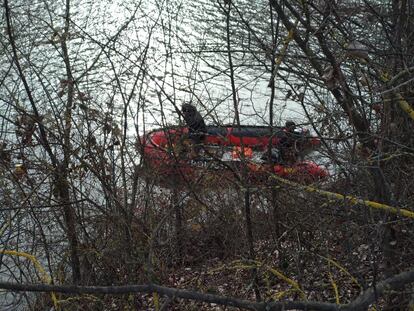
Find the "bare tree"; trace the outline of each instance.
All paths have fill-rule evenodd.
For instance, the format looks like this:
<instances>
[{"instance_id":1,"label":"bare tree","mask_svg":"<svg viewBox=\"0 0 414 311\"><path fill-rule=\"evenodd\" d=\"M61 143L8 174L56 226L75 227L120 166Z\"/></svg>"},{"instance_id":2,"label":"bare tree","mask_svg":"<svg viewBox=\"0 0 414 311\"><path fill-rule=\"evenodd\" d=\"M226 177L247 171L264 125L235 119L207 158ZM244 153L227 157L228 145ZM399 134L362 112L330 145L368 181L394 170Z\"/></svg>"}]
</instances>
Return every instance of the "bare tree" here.
<instances>
[{"instance_id":1,"label":"bare tree","mask_svg":"<svg viewBox=\"0 0 414 311\"><path fill-rule=\"evenodd\" d=\"M35 310L48 307L75 309L112 305L116 309L125 307L165 309L208 308L210 303L255 310L308 309L323 310L365 310L372 306L397 310L411 306L413 198L412 181L414 111L412 105L412 2L401 0L379 3L375 1L226 1L190 3L183 1L133 1L93 3L67 0L64 4L45 0L32 3L3 1L1 18L5 27L0 37L0 101L1 105L0 180L2 201L0 231L2 288L11 290L5 301ZM217 158L187 176L184 169L168 176L158 167L145 166L143 137L156 127L167 133L171 126L184 126L180 112L182 103L193 103L209 125L241 127L260 124L268 127L271 137L287 119L310 128L323 144L313 160L326 163L331 174L328 180L309 185L275 176L270 169L263 172L260 182L250 176L248 160L242 151L240 165L228 165ZM169 164L178 168L186 158L184 147L170 137L165 146ZM34 291L49 294L25 294ZM76 299L64 299L75 293Z\"/></svg>"}]
</instances>

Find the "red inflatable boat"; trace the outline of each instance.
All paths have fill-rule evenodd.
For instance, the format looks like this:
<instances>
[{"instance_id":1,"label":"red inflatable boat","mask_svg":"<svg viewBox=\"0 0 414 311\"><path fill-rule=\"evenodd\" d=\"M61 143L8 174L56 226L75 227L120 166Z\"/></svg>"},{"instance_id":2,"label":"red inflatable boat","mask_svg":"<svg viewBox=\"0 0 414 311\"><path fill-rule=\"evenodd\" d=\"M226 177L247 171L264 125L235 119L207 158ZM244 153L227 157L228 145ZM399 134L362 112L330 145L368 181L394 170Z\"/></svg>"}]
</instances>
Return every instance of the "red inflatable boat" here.
<instances>
[{"instance_id":1,"label":"red inflatable boat","mask_svg":"<svg viewBox=\"0 0 414 311\"><path fill-rule=\"evenodd\" d=\"M269 146L272 152L283 150L282 144L287 134L286 130L282 128L274 128L272 133L269 127L251 126L207 126L207 131L202 145L198 147L198 152L194 155L194 147L188 137L188 127L178 127L155 130L147 134L141 138L142 148L145 161L154 173L165 177L176 176L191 178L206 170L211 171L236 170L240 168L242 163L246 164L248 175L253 178L262 177L266 174L273 173L285 178L308 183L328 177L327 170L311 161L302 160L305 155L320 145L320 140L315 137L311 137L306 129L295 129L294 134L294 145L289 148L294 150L294 161L285 159L281 155L274 158L270 156Z\"/></svg>"}]
</instances>

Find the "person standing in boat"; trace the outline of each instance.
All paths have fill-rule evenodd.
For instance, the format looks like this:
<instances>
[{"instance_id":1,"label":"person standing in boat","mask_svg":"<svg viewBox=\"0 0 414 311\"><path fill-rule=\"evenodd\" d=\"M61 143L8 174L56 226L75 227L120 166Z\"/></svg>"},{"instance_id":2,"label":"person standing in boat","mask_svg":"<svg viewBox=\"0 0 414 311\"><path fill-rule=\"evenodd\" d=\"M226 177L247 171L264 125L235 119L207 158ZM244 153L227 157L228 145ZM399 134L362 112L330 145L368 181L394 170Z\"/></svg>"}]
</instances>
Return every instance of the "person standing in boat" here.
<instances>
[{"instance_id":1,"label":"person standing in boat","mask_svg":"<svg viewBox=\"0 0 414 311\"><path fill-rule=\"evenodd\" d=\"M296 126L295 122L289 120L285 124L283 131L283 135L280 141L281 151L281 155L284 162L288 164L292 164L297 161L299 153L298 155L297 145L303 136L300 133L296 131Z\"/></svg>"},{"instance_id":2,"label":"person standing in boat","mask_svg":"<svg viewBox=\"0 0 414 311\"><path fill-rule=\"evenodd\" d=\"M185 122L188 127L188 137L191 141L193 145L192 148L194 152L198 155L205 137L207 130L205 123L203 118L194 105L188 104L190 103L186 103L182 105L181 112Z\"/></svg>"},{"instance_id":3,"label":"person standing in boat","mask_svg":"<svg viewBox=\"0 0 414 311\"><path fill-rule=\"evenodd\" d=\"M296 126L295 122L291 121L287 121L282 129L280 140L277 146L271 146L263 155L262 159L269 161L273 163L281 163L290 164L294 163L297 159L297 155L295 146L296 144L296 140L298 139L296 131Z\"/></svg>"}]
</instances>

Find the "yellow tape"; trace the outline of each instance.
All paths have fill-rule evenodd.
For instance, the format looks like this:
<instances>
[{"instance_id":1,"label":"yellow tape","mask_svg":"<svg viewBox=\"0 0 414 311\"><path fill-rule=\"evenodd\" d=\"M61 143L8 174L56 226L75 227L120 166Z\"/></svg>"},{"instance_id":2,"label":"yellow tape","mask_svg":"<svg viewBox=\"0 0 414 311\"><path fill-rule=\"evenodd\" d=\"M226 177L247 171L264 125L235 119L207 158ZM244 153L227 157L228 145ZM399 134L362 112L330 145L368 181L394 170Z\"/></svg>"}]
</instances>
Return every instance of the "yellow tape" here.
<instances>
[{"instance_id":1,"label":"yellow tape","mask_svg":"<svg viewBox=\"0 0 414 311\"><path fill-rule=\"evenodd\" d=\"M33 264L36 270L38 270L42 281L48 284L51 284L51 279L39 262L36 257L30 254L24 252L20 252L11 250L0 250L0 253L7 255L23 257L31 261ZM58 305L58 301L54 292L51 292L51 298L53 302L55 309L57 310L59 309Z\"/></svg>"},{"instance_id":2,"label":"yellow tape","mask_svg":"<svg viewBox=\"0 0 414 311\"><path fill-rule=\"evenodd\" d=\"M304 292L302 290L297 282L289 278L276 269L274 268L267 267L268 271L272 272L273 274L283 280L290 285L297 291L298 291L302 299L306 300L306 296Z\"/></svg>"},{"instance_id":3,"label":"yellow tape","mask_svg":"<svg viewBox=\"0 0 414 311\"><path fill-rule=\"evenodd\" d=\"M274 76L276 76L276 72L278 68L286 54L288 47L293 38L295 29L298 23L298 20L295 25L292 29L290 29L287 36L284 41L284 45L281 50L279 57L276 59L275 63L277 67L274 73Z\"/></svg>"},{"instance_id":4,"label":"yellow tape","mask_svg":"<svg viewBox=\"0 0 414 311\"><path fill-rule=\"evenodd\" d=\"M293 292L295 292L295 290L290 290L292 289L284 291L283 291L275 294L274 296L275 300L279 300L285 296Z\"/></svg>"},{"instance_id":5,"label":"yellow tape","mask_svg":"<svg viewBox=\"0 0 414 311\"><path fill-rule=\"evenodd\" d=\"M410 118L414 120L414 111L411 107L409 103L404 99L400 93L396 93L396 94L400 108L407 113L410 117Z\"/></svg>"},{"instance_id":6,"label":"yellow tape","mask_svg":"<svg viewBox=\"0 0 414 311\"><path fill-rule=\"evenodd\" d=\"M160 307L159 296L157 292L154 292L153 294L153 298L155 309L157 311L161 310L160 309Z\"/></svg>"},{"instance_id":7,"label":"yellow tape","mask_svg":"<svg viewBox=\"0 0 414 311\"><path fill-rule=\"evenodd\" d=\"M214 270L216 271L222 269L257 269L264 268L271 273L277 277L281 279L293 287L293 290L284 291L284 292L278 294L277 296L279 295L283 296L289 292L294 291L299 292L300 295L302 299L306 300L306 296L302 289L301 289L299 284L295 281L291 279L279 271L277 269L266 266L258 261L250 261L254 263L252 264L245 264L238 260L233 262L231 267L222 267Z\"/></svg>"},{"instance_id":8,"label":"yellow tape","mask_svg":"<svg viewBox=\"0 0 414 311\"><path fill-rule=\"evenodd\" d=\"M414 212L409 210L395 207L381 203L373 201L361 199L350 195L345 195L324 190L319 189L311 186L305 186L289 180L287 180L276 175L271 175L270 177L278 181L283 183L306 191L312 193L317 193L326 197L334 199L340 201L345 201L353 205L361 204L361 205L373 208L382 210L405 217L409 218L414 219Z\"/></svg>"},{"instance_id":9,"label":"yellow tape","mask_svg":"<svg viewBox=\"0 0 414 311\"><path fill-rule=\"evenodd\" d=\"M403 97L399 92L394 92L394 93L397 98L400 108L410 116L410 118L414 120L414 111L411 107L410 105ZM380 76L381 80L384 82L388 82L390 79L390 75L386 72L382 72Z\"/></svg>"},{"instance_id":10,"label":"yellow tape","mask_svg":"<svg viewBox=\"0 0 414 311\"><path fill-rule=\"evenodd\" d=\"M336 304L340 305L339 294L338 287L333 278L333 276L331 272L328 272L329 278L334 291L335 295Z\"/></svg>"},{"instance_id":11,"label":"yellow tape","mask_svg":"<svg viewBox=\"0 0 414 311\"><path fill-rule=\"evenodd\" d=\"M354 276L352 276L350 272L345 268L341 265L332 259L330 258L325 257L321 255L317 255L320 257L328 261L328 263L333 265L350 277L350 278L360 289L361 292L363 289L362 287Z\"/></svg>"}]
</instances>

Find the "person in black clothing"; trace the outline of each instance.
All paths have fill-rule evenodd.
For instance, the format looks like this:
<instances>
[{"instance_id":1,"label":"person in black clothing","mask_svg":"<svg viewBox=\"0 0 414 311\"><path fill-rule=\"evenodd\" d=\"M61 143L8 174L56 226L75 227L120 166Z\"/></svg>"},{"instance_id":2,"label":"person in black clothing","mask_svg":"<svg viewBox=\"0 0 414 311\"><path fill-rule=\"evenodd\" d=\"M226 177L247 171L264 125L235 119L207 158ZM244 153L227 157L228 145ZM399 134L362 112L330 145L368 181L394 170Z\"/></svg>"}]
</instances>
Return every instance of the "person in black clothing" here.
<instances>
[{"instance_id":1,"label":"person in black clothing","mask_svg":"<svg viewBox=\"0 0 414 311\"><path fill-rule=\"evenodd\" d=\"M200 146L204 140L207 131L205 123L203 118L199 112L197 111L196 107L190 104L183 104L181 109L182 115L188 127L188 137L194 145L194 151L198 152L200 150Z\"/></svg>"},{"instance_id":2,"label":"person in black clothing","mask_svg":"<svg viewBox=\"0 0 414 311\"><path fill-rule=\"evenodd\" d=\"M294 132L296 128L296 126L295 122L291 121L286 121L285 126L285 130L289 132Z\"/></svg>"},{"instance_id":3,"label":"person in black clothing","mask_svg":"<svg viewBox=\"0 0 414 311\"><path fill-rule=\"evenodd\" d=\"M261 159L269 161L272 163L282 163L291 164L295 162L297 158L296 146L296 142L299 138L298 133L295 132L296 128L296 124L292 121L287 121L282 129L280 136L280 140L277 146L271 146L265 153Z\"/></svg>"},{"instance_id":4,"label":"person in black clothing","mask_svg":"<svg viewBox=\"0 0 414 311\"><path fill-rule=\"evenodd\" d=\"M297 147L296 145L301 138L300 133L296 132L296 126L295 122L291 121L287 121L283 130L283 136L280 141L281 150L282 155L282 159L289 164L296 162L298 156Z\"/></svg>"},{"instance_id":5,"label":"person in black clothing","mask_svg":"<svg viewBox=\"0 0 414 311\"><path fill-rule=\"evenodd\" d=\"M295 134L296 124L292 121L288 121L285 123L285 127L283 129L283 135L280 142L282 148L289 148L294 147L296 132Z\"/></svg>"}]
</instances>

